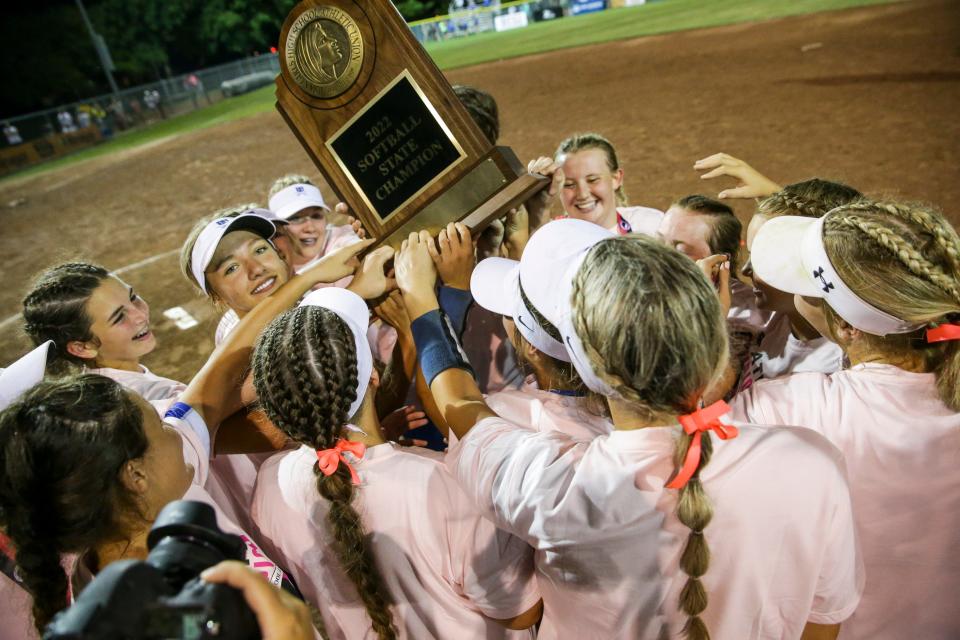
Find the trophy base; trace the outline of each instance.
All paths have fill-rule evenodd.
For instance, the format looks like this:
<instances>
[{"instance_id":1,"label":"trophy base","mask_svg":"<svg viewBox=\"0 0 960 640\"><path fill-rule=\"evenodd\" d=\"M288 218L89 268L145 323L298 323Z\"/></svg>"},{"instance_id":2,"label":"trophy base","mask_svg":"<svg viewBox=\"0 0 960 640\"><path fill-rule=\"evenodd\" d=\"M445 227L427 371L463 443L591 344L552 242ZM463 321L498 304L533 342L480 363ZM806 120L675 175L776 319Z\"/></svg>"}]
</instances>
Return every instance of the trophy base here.
<instances>
[{"instance_id":1,"label":"trophy base","mask_svg":"<svg viewBox=\"0 0 960 640\"><path fill-rule=\"evenodd\" d=\"M525 172L512 150L507 147L495 147L468 173L429 203L407 222L386 236L378 240L372 248L385 244L397 249L410 233L425 230L434 236L450 222L462 220L475 234L549 185L550 181L547 177Z\"/></svg>"}]
</instances>

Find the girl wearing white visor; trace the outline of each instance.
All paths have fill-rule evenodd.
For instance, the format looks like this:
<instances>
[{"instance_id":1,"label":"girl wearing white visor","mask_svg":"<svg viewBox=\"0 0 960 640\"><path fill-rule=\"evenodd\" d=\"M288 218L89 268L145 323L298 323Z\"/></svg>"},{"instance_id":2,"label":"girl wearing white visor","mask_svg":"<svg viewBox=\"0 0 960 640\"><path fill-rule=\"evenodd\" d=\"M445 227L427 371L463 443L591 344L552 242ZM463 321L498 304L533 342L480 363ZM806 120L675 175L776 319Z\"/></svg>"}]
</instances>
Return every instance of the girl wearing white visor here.
<instances>
[{"instance_id":1,"label":"girl wearing white visor","mask_svg":"<svg viewBox=\"0 0 960 640\"><path fill-rule=\"evenodd\" d=\"M296 174L290 174L276 180L269 191L268 208L289 225L287 229L293 245L293 251L289 259L292 268L298 272L315 260L330 252L360 240L351 225L334 226L326 217L331 211L325 202L320 191L308 177ZM336 206L338 212L345 216L347 211L346 205L341 204Z\"/></svg>"},{"instance_id":2,"label":"girl wearing white visor","mask_svg":"<svg viewBox=\"0 0 960 640\"><path fill-rule=\"evenodd\" d=\"M549 223L532 236L526 250L555 257L538 275L547 282L530 301L559 329L579 375L591 389L606 396L615 431L584 444L558 432L537 433L505 421L488 408L459 356L433 296L433 264L426 249L429 236L411 236L397 255L397 275L411 318L422 370L449 426L461 439L447 455L448 467L489 518L534 546L545 614L538 638L737 638L834 638L838 626L857 606L862 580L849 497L839 451L810 430L733 425L722 418L728 407L721 403L698 409L699 399L727 363L727 329L716 292L693 261L650 237L583 238L579 226L563 220ZM714 445L711 431L724 442Z\"/></svg>"},{"instance_id":3,"label":"girl wearing white visor","mask_svg":"<svg viewBox=\"0 0 960 640\"><path fill-rule=\"evenodd\" d=\"M539 275L551 265L551 257L540 250L545 245L541 243L527 248L520 261L494 257L481 261L473 271L470 286L474 300L482 307L501 315L506 334L519 357L521 366L531 372L520 389L508 389L487 395L486 401L493 411L508 421L540 431L559 431L580 440L588 441L599 435L608 434L612 428L610 422L587 402L587 390L573 367L559 331L531 302L530 297L543 298L540 288L551 284ZM614 235L598 226L582 221L572 221L573 225L579 226L584 238L602 239Z\"/></svg>"},{"instance_id":4,"label":"girl wearing white visor","mask_svg":"<svg viewBox=\"0 0 960 640\"><path fill-rule=\"evenodd\" d=\"M484 518L445 470L441 453L403 448L383 440L373 400L380 383L365 334L369 313L364 301L348 290L329 288L310 293L297 308L277 318L261 336L254 354L254 380L260 403L273 423L301 446L297 450L275 455L261 467L252 511L260 530L288 560L305 597L321 609L330 638L483 638L532 637L532 632L512 633L506 628L526 629L540 617L539 595L532 577L532 555L527 544L499 531Z\"/></svg>"},{"instance_id":5,"label":"girl wearing white visor","mask_svg":"<svg viewBox=\"0 0 960 640\"><path fill-rule=\"evenodd\" d=\"M838 207L820 219L781 216L766 223L753 240L753 271L777 289L796 294L796 307L813 326L843 348L852 366L831 375L807 373L759 383L735 400L736 415L753 422L803 425L821 432L844 452L850 479L858 533L863 549L868 580L860 608L843 629L850 638L960 638L955 595L960 588L960 558L955 551L960 526L960 349L960 238L940 213L925 208L884 202L863 202Z\"/></svg>"}]
</instances>

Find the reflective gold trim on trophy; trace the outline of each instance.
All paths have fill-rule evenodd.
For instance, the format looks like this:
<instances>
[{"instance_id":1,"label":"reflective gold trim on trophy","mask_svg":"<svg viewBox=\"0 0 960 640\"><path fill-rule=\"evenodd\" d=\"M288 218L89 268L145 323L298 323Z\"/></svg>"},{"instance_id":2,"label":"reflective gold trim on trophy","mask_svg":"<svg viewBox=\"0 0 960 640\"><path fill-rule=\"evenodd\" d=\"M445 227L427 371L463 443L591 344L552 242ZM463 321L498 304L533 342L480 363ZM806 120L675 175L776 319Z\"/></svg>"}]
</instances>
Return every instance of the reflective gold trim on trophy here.
<instances>
[{"instance_id":1,"label":"reflective gold trim on trophy","mask_svg":"<svg viewBox=\"0 0 960 640\"><path fill-rule=\"evenodd\" d=\"M338 8L329 6L319 6L304 11L296 20L289 30L284 49L285 61L292 77L298 86L310 95L321 98L332 98L343 93L354 84L361 70L364 53L363 39L357 24L348 13Z\"/></svg>"}]
</instances>

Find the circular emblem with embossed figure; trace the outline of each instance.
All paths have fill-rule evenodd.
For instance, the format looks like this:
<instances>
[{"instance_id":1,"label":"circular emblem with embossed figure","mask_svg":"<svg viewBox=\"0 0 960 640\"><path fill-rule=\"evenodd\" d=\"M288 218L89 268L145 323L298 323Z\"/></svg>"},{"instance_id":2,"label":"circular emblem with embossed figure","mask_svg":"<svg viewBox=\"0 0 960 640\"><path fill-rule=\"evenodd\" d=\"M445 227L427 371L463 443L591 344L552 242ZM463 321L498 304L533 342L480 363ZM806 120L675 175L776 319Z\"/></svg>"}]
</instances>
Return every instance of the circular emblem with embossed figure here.
<instances>
[{"instance_id":1,"label":"circular emblem with embossed figure","mask_svg":"<svg viewBox=\"0 0 960 640\"><path fill-rule=\"evenodd\" d=\"M332 98L343 93L353 85L361 70L364 50L362 36L356 23L348 13L336 7L321 6L308 9L298 16L289 30L285 45L285 61L293 80L308 94L321 98Z\"/></svg>"}]
</instances>

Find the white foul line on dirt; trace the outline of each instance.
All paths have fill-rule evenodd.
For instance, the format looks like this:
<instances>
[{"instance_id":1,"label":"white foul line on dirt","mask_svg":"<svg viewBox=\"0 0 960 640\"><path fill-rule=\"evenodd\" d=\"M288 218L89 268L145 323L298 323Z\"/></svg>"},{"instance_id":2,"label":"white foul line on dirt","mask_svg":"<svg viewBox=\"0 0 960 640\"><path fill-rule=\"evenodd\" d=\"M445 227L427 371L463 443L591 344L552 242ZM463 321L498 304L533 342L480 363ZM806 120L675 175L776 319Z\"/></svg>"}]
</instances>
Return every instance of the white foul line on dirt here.
<instances>
[{"instance_id":1,"label":"white foul line on dirt","mask_svg":"<svg viewBox=\"0 0 960 640\"><path fill-rule=\"evenodd\" d=\"M111 273L118 275L144 267L178 253L181 249L177 248L152 256L131 264L116 269ZM8 325L18 322L22 319L22 314L18 313L0 321L0 330L6 329Z\"/></svg>"}]
</instances>

